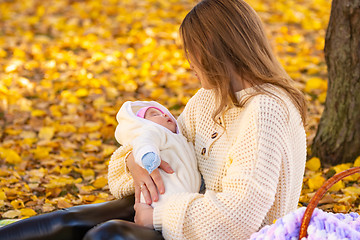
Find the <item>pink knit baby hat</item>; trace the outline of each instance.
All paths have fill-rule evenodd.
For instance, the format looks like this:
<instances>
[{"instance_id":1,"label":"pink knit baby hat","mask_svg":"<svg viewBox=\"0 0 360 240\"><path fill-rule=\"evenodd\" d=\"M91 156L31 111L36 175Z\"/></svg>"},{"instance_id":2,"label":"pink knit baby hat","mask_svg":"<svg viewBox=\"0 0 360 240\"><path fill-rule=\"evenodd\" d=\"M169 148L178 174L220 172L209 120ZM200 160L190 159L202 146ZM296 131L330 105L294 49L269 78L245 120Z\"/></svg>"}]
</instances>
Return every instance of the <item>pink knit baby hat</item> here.
<instances>
[{"instance_id":1,"label":"pink knit baby hat","mask_svg":"<svg viewBox=\"0 0 360 240\"><path fill-rule=\"evenodd\" d=\"M150 108L153 108L158 110L163 114L165 113L160 109L156 107L152 106L147 106L149 107L144 107L137 111L136 116L141 117L139 118L144 118L147 110Z\"/></svg>"}]
</instances>

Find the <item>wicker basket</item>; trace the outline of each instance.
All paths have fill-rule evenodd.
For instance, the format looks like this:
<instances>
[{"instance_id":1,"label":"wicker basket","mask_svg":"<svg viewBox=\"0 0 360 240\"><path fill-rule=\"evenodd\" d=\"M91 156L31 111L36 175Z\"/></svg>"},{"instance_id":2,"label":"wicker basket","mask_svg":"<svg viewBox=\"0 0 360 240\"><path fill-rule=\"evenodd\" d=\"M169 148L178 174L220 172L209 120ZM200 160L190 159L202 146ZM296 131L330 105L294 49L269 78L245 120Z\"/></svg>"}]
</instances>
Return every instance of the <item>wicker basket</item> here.
<instances>
[{"instance_id":1,"label":"wicker basket","mask_svg":"<svg viewBox=\"0 0 360 240\"><path fill-rule=\"evenodd\" d=\"M310 201L305 211L304 215L302 219L299 236L299 240L300 240L304 237L307 237L307 229L313 212L316 207L321 199L327 191L332 186L339 181L346 177L356 173L360 173L360 167L356 167L349 169L339 173L335 175L326 181L321 188L320 187Z\"/></svg>"}]
</instances>

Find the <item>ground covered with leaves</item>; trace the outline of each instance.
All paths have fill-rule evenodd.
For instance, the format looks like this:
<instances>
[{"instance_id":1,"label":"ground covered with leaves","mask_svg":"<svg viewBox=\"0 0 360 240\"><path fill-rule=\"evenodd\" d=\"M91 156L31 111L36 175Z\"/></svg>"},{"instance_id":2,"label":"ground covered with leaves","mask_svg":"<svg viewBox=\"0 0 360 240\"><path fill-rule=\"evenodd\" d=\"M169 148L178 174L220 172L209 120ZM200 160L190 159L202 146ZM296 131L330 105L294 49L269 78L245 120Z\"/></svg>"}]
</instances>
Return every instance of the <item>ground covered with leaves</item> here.
<instances>
[{"instance_id":1,"label":"ground covered with leaves","mask_svg":"<svg viewBox=\"0 0 360 240\"><path fill-rule=\"evenodd\" d=\"M128 100L156 100L168 107L177 117L189 99L200 86L184 57L178 35L178 26L195 1L186 0L25 0L5 0L0 2L0 185L0 218L23 218L76 205L101 202L113 199L107 187L107 167L110 155L118 146L114 138L114 131L117 124L115 116L122 103ZM327 87L327 72L323 54L324 38L330 12L330 0L248 0L263 20L272 46L286 70L305 94L309 102L309 117L307 127L308 147L312 143L323 108ZM322 201L321 208L336 212L359 211L359 205L357 176L352 176L338 183ZM300 204L304 206L326 179L338 172L360 164L360 158L353 163L330 167L321 166L320 159L312 158L307 164Z\"/></svg>"}]
</instances>

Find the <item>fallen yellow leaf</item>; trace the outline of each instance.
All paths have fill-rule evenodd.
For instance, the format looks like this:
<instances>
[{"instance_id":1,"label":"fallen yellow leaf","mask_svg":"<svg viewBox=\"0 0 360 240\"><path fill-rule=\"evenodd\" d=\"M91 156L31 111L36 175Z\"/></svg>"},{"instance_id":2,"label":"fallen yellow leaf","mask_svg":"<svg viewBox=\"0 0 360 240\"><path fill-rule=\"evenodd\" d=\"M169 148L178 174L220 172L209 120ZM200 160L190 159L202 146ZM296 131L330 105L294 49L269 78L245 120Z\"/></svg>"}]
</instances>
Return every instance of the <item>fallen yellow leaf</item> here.
<instances>
[{"instance_id":1,"label":"fallen yellow leaf","mask_svg":"<svg viewBox=\"0 0 360 240\"><path fill-rule=\"evenodd\" d=\"M0 200L6 200L7 198L5 192L1 191L0 192Z\"/></svg>"},{"instance_id":2,"label":"fallen yellow leaf","mask_svg":"<svg viewBox=\"0 0 360 240\"><path fill-rule=\"evenodd\" d=\"M0 177L5 177L10 175L11 173L9 171L2 169L0 169ZM1 154L0 152L0 156L1 158Z\"/></svg>"},{"instance_id":3,"label":"fallen yellow leaf","mask_svg":"<svg viewBox=\"0 0 360 240\"><path fill-rule=\"evenodd\" d=\"M49 155L49 151L50 153L51 149L52 148L44 147L37 146L36 149L33 149L32 152L33 153L35 158L38 159L46 159Z\"/></svg>"},{"instance_id":4,"label":"fallen yellow leaf","mask_svg":"<svg viewBox=\"0 0 360 240\"><path fill-rule=\"evenodd\" d=\"M77 97L84 97L88 96L89 93L87 89L81 88L82 89L78 89L75 94Z\"/></svg>"},{"instance_id":5,"label":"fallen yellow leaf","mask_svg":"<svg viewBox=\"0 0 360 240\"><path fill-rule=\"evenodd\" d=\"M46 115L46 112L45 111L36 109L37 110L33 110L31 113L32 116L35 117L41 117Z\"/></svg>"},{"instance_id":6,"label":"fallen yellow leaf","mask_svg":"<svg viewBox=\"0 0 360 240\"><path fill-rule=\"evenodd\" d=\"M20 137L24 139L30 139L28 138L32 139L30 138L36 138L36 133L33 131L23 131L22 133L21 131Z\"/></svg>"},{"instance_id":7,"label":"fallen yellow leaf","mask_svg":"<svg viewBox=\"0 0 360 240\"><path fill-rule=\"evenodd\" d=\"M328 90L327 89L327 81L321 78L316 77L312 77L314 78L311 78L306 82L305 89L306 92L311 92L318 89L324 91Z\"/></svg>"},{"instance_id":8,"label":"fallen yellow leaf","mask_svg":"<svg viewBox=\"0 0 360 240\"><path fill-rule=\"evenodd\" d=\"M37 214L33 209L29 208L24 208L19 211L21 211L21 215L25 217L29 217L33 216Z\"/></svg>"},{"instance_id":9,"label":"fallen yellow leaf","mask_svg":"<svg viewBox=\"0 0 360 240\"><path fill-rule=\"evenodd\" d=\"M104 143L103 148L102 156L105 157L110 156L117 148L116 146L110 145L105 145Z\"/></svg>"},{"instance_id":10,"label":"fallen yellow leaf","mask_svg":"<svg viewBox=\"0 0 360 240\"><path fill-rule=\"evenodd\" d=\"M355 167L360 167L360 156L356 158L353 165Z\"/></svg>"},{"instance_id":11,"label":"fallen yellow leaf","mask_svg":"<svg viewBox=\"0 0 360 240\"><path fill-rule=\"evenodd\" d=\"M97 198L96 200L91 203L93 204L106 202L106 200Z\"/></svg>"},{"instance_id":12,"label":"fallen yellow leaf","mask_svg":"<svg viewBox=\"0 0 360 240\"><path fill-rule=\"evenodd\" d=\"M102 188L107 185L108 182L106 178L104 177L98 177L94 182L92 185L96 188L98 189Z\"/></svg>"},{"instance_id":13,"label":"fallen yellow leaf","mask_svg":"<svg viewBox=\"0 0 360 240\"><path fill-rule=\"evenodd\" d=\"M73 206L73 205L64 199L59 199L57 205L57 207L62 209L63 208L68 208Z\"/></svg>"},{"instance_id":14,"label":"fallen yellow leaf","mask_svg":"<svg viewBox=\"0 0 360 240\"><path fill-rule=\"evenodd\" d=\"M350 207L350 206L336 204L333 208L334 212L339 213L347 213L349 211Z\"/></svg>"},{"instance_id":15,"label":"fallen yellow leaf","mask_svg":"<svg viewBox=\"0 0 360 240\"><path fill-rule=\"evenodd\" d=\"M17 164L21 162L22 162L22 160L18 153L11 149L0 148L0 155L5 158L5 161L10 164Z\"/></svg>"},{"instance_id":16,"label":"fallen yellow leaf","mask_svg":"<svg viewBox=\"0 0 360 240\"><path fill-rule=\"evenodd\" d=\"M11 200L11 205L16 209L20 209L25 207L23 201L21 200L13 200L12 202Z\"/></svg>"},{"instance_id":17,"label":"fallen yellow leaf","mask_svg":"<svg viewBox=\"0 0 360 240\"><path fill-rule=\"evenodd\" d=\"M315 157L312 158L306 162L306 168L313 171L318 171L321 166L321 163L319 158Z\"/></svg>"},{"instance_id":18,"label":"fallen yellow leaf","mask_svg":"<svg viewBox=\"0 0 360 240\"><path fill-rule=\"evenodd\" d=\"M354 195L359 196L360 194L360 189L359 187L355 187L351 186L349 187L343 188L342 191L343 192L347 195Z\"/></svg>"},{"instance_id":19,"label":"fallen yellow leaf","mask_svg":"<svg viewBox=\"0 0 360 240\"><path fill-rule=\"evenodd\" d=\"M81 195L81 198L84 203L90 203L94 201L95 201L96 197L95 195Z\"/></svg>"},{"instance_id":20,"label":"fallen yellow leaf","mask_svg":"<svg viewBox=\"0 0 360 240\"><path fill-rule=\"evenodd\" d=\"M352 167L352 163L347 163L343 164L340 164L333 167L332 168L337 172L335 173L339 173L348 169Z\"/></svg>"},{"instance_id":21,"label":"fallen yellow leaf","mask_svg":"<svg viewBox=\"0 0 360 240\"><path fill-rule=\"evenodd\" d=\"M38 136L41 140L50 140L52 139L54 135L55 129L54 127L44 127L40 129Z\"/></svg>"},{"instance_id":22,"label":"fallen yellow leaf","mask_svg":"<svg viewBox=\"0 0 360 240\"><path fill-rule=\"evenodd\" d=\"M12 218L10 219L18 217L21 215L21 211L19 210L10 210L2 214L2 217L5 218Z\"/></svg>"},{"instance_id":23,"label":"fallen yellow leaf","mask_svg":"<svg viewBox=\"0 0 360 240\"><path fill-rule=\"evenodd\" d=\"M80 190L80 194L88 194L94 190L96 189L96 188L90 185L88 186L81 186L79 190Z\"/></svg>"},{"instance_id":24,"label":"fallen yellow leaf","mask_svg":"<svg viewBox=\"0 0 360 240\"><path fill-rule=\"evenodd\" d=\"M50 212L54 210L56 208L50 203L45 203L42 207L42 211L45 212Z\"/></svg>"},{"instance_id":25,"label":"fallen yellow leaf","mask_svg":"<svg viewBox=\"0 0 360 240\"><path fill-rule=\"evenodd\" d=\"M326 92L322 92L324 93L320 93L318 96L318 99L320 103L325 103L327 94Z\"/></svg>"},{"instance_id":26,"label":"fallen yellow leaf","mask_svg":"<svg viewBox=\"0 0 360 240\"><path fill-rule=\"evenodd\" d=\"M335 192L339 191L344 188L345 188L345 185L343 181L341 179L340 181L333 185L329 190L330 191Z\"/></svg>"},{"instance_id":27,"label":"fallen yellow leaf","mask_svg":"<svg viewBox=\"0 0 360 240\"><path fill-rule=\"evenodd\" d=\"M323 184L325 182L325 178L321 176L316 176L314 177L309 179L308 181L308 185L310 189L316 190L320 188Z\"/></svg>"},{"instance_id":28,"label":"fallen yellow leaf","mask_svg":"<svg viewBox=\"0 0 360 240\"><path fill-rule=\"evenodd\" d=\"M94 179L95 175L95 174L94 170L90 169L86 169L82 170L82 177L86 180L90 180Z\"/></svg>"}]
</instances>

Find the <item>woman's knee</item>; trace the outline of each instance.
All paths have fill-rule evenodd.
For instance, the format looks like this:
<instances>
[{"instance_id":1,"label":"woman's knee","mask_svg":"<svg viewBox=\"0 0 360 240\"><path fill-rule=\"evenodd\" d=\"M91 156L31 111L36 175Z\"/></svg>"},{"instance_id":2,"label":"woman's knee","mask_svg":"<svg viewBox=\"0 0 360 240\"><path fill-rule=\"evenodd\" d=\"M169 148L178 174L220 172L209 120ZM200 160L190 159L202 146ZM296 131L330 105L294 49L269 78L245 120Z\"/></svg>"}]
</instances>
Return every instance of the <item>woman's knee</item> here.
<instances>
[{"instance_id":1,"label":"woman's knee","mask_svg":"<svg viewBox=\"0 0 360 240\"><path fill-rule=\"evenodd\" d=\"M115 200L107 202L94 204L82 205L64 209L66 217L70 220L75 219L79 220L83 222L87 222L90 224L96 225L112 219L121 219L129 221L133 221L135 213L133 208L135 200L134 202L134 196L130 196L123 199Z\"/></svg>"},{"instance_id":2,"label":"woman's knee","mask_svg":"<svg viewBox=\"0 0 360 240\"><path fill-rule=\"evenodd\" d=\"M84 238L84 240L94 240L107 239L112 240L123 239L121 238L116 238L116 233L120 230L121 232L121 224L118 223L119 220L112 220L108 221L95 227L88 231Z\"/></svg>"},{"instance_id":3,"label":"woman's knee","mask_svg":"<svg viewBox=\"0 0 360 240\"><path fill-rule=\"evenodd\" d=\"M132 240L151 239L158 240L163 239L161 233L151 229L134 224L134 223L121 220L110 220L93 228L85 235L84 240Z\"/></svg>"}]
</instances>

